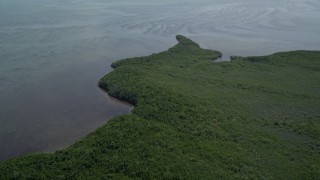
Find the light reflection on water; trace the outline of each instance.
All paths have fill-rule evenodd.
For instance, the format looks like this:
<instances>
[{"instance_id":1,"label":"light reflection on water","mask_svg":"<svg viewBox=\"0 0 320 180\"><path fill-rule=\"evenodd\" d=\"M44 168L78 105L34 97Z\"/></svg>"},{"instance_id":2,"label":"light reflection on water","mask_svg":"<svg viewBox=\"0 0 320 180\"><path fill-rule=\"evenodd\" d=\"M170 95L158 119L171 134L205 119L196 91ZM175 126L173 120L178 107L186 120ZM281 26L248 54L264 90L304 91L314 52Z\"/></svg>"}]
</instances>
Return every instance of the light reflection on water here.
<instances>
[{"instance_id":1,"label":"light reflection on water","mask_svg":"<svg viewBox=\"0 0 320 180\"><path fill-rule=\"evenodd\" d=\"M320 50L320 2L316 0L271 0L267 1L249 0L199 0L195 1L187 0L161 1L149 0L123 1L99 0L71 0L67 1L57 0L0 0L0 148L0 160L26 153L44 151L51 151L71 144L103 124L112 117L130 112L131 107L111 99L96 86L98 79L111 70L110 63L118 59L144 55L165 50L175 44L174 35L179 34L186 35L200 44L204 48L221 50L226 58L231 55L262 55L279 51L302 49Z\"/></svg>"}]
</instances>

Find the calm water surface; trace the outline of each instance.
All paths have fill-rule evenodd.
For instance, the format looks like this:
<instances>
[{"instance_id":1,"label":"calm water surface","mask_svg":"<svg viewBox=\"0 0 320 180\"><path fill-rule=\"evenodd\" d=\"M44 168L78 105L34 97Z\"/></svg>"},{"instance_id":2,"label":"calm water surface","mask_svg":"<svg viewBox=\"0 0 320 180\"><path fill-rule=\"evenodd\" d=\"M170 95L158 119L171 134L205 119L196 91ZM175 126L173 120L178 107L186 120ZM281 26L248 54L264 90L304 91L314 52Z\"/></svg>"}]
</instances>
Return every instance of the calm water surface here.
<instances>
[{"instance_id":1,"label":"calm water surface","mask_svg":"<svg viewBox=\"0 0 320 180\"><path fill-rule=\"evenodd\" d=\"M202 47L222 51L227 59L229 55L262 55L275 52L300 49L315 50L320 50L320 1L315 0L169 0L29 0L0 0L0 160L23 154L36 152L51 151L65 147L75 142L106 122L112 117L130 112L131 107L110 98L96 86L98 79L111 70L110 65L113 61L127 57L140 56L165 50L176 43L173 37L177 34L183 34L198 42Z\"/></svg>"}]
</instances>

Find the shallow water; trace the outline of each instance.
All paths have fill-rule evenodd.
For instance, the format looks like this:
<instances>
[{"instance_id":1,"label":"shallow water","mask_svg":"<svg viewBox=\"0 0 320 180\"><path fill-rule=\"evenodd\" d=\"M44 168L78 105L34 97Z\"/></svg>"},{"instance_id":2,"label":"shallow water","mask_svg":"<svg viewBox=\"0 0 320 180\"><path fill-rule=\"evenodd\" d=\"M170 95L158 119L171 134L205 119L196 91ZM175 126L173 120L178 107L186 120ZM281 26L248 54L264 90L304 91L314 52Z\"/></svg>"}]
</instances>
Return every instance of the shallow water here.
<instances>
[{"instance_id":1,"label":"shallow water","mask_svg":"<svg viewBox=\"0 0 320 180\"><path fill-rule=\"evenodd\" d=\"M65 147L73 143L107 122L112 117L130 112L131 107L110 98L96 86L98 79L111 70L110 65L115 60L129 57L140 56L165 50L176 43L173 37L177 34L183 34L198 42L204 48L221 50L227 60L229 55L262 55L275 52L300 49L315 50L320 50L320 1L316 0L196 0L165 0L161 1L149 0L67 0L0 0L0 160L27 153L47 151L51 151Z\"/></svg>"}]
</instances>

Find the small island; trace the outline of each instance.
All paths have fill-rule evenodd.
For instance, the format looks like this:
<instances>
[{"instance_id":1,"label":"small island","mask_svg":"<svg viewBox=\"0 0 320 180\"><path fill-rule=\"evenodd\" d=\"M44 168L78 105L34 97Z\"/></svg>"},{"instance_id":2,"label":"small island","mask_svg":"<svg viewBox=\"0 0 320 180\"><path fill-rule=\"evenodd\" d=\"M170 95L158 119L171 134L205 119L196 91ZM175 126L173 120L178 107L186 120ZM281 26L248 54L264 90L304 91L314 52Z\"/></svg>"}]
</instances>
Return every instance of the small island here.
<instances>
[{"instance_id":1,"label":"small island","mask_svg":"<svg viewBox=\"0 0 320 180\"><path fill-rule=\"evenodd\" d=\"M105 125L70 147L54 153L44 153L27 155L0 162L0 179L106 179L110 178L123 179L139 178L146 179L318 179L320 175L320 51L302 51L282 52L260 57L242 57L234 56L231 61L215 63L213 61L221 56L221 52L204 49L190 39L177 35L178 44L166 51L148 56L125 59L111 64L115 70L100 79L99 86L111 96L130 103L135 107L130 115L123 115L112 119Z\"/></svg>"}]
</instances>

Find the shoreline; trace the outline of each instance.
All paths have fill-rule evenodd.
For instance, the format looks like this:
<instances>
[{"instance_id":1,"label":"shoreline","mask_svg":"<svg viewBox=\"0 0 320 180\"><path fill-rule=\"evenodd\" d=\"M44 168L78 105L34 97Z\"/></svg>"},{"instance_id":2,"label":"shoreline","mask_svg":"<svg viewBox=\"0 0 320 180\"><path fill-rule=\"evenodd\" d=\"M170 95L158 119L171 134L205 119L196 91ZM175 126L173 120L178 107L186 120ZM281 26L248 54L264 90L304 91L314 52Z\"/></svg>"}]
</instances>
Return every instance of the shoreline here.
<instances>
[{"instance_id":1,"label":"shoreline","mask_svg":"<svg viewBox=\"0 0 320 180\"><path fill-rule=\"evenodd\" d=\"M101 177L116 178L155 178L159 179L204 178L282 178L317 177L320 164L317 160L319 156L311 145L317 144L320 134L317 130L317 112L319 96L313 89L320 75L317 71L320 67L320 51L302 51L281 52L265 56L235 58L231 61L212 64L212 58L221 56L221 52L199 48L198 44L183 36L177 36L178 44L166 51L144 57L139 57L116 61L112 64L116 69L102 77L98 84L109 96L132 104L134 108L131 114L114 117L104 125L69 147L51 154L34 154L15 158L0 163L0 177L7 178L15 176L9 172L19 171L18 177L37 177L56 178L62 176L68 179L84 177L97 178ZM287 77L294 77L295 81L288 81ZM310 163L315 169L305 165ZM304 89L300 89L302 82ZM300 160L301 156L305 161Z\"/></svg>"}]
</instances>

